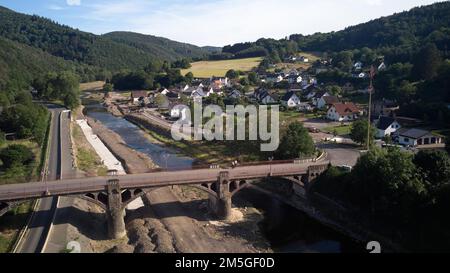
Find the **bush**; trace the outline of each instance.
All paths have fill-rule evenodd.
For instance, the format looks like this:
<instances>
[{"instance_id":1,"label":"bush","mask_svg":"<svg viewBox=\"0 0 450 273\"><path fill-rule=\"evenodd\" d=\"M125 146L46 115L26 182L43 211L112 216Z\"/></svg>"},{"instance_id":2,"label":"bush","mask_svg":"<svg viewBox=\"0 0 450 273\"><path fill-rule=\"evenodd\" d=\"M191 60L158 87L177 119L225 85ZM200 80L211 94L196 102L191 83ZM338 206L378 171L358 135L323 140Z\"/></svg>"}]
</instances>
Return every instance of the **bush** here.
<instances>
[{"instance_id":1,"label":"bush","mask_svg":"<svg viewBox=\"0 0 450 273\"><path fill-rule=\"evenodd\" d=\"M30 164L33 160L34 159L34 155L32 151L27 147L23 145L11 145L6 148L0 151L0 159L3 163L3 168L8 169L16 165L26 165Z\"/></svg>"}]
</instances>

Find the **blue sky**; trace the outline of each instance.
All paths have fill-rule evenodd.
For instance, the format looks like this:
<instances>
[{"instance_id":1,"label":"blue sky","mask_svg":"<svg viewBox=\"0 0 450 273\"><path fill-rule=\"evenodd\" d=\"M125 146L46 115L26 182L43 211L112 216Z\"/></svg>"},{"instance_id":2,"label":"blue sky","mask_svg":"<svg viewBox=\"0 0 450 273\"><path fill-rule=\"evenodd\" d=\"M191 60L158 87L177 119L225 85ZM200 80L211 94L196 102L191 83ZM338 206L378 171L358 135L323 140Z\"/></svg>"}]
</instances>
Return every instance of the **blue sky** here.
<instances>
[{"instance_id":1,"label":"blue sky","mask_svg":"<svg viewBox=\"0 0 450 273\"><path fill-rule=\"evenodd\" d=\"M406 10L416 6L427 5L436 2L435 0L255 0L102 0L0 0L1 5L17 11L29 14L36 14L50 18L60 23L85 31L101 34L116 30L137 32L165 37L182 42L186 42L202 46L206 45L221 46L238 42L254 41L261 37L270 38L282 38L295 33L310 34L316 32L325 32L341 30L345 27Z\"/></svg>"}]
</instances>

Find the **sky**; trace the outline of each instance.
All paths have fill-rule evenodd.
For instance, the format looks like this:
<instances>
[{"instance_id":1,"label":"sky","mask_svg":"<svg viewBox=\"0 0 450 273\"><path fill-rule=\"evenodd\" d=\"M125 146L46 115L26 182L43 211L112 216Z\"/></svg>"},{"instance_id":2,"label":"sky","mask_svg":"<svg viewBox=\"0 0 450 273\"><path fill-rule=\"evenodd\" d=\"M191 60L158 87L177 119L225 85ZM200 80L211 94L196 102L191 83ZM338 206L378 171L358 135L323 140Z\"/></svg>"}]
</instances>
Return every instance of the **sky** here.
<instances>
[{"instance_id":1,"label":"sky","mask_svg":"<svg viewBox=\"0 0 450 273\"><path fill-rule=\"evenodd\" d=\"M407 10L417 6L432 4L437 0L251 0L94 0L0 0L0 5L27 14L35 14L49 18L62 24L97 34L102 34L113 31L130 31L159 36L200 46L223 46L240 42L255 41L260 38L272 38L279 39L294 34L311 34L317 32L338 31L346 27Z\"/></svg>"}]
</instances>

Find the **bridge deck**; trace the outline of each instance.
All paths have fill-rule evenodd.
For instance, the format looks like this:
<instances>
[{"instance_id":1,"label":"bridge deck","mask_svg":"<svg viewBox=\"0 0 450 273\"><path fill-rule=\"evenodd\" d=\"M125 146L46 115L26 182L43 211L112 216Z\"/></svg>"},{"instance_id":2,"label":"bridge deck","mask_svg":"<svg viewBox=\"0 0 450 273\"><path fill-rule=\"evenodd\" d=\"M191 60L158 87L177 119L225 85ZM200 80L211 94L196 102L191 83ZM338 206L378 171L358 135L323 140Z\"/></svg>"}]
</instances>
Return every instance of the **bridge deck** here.
<instances>
[{"instance_id":1,"label":"bridge deck","mask_svg":"<svg viewBox=\"0 0 450 273\"><path fill-rule=\"evenodd\" d=\"M100 177L80 178L74 179L44 182L37 182L21 184L0 185L0 201L6 202L37 198L45 196L55 196L80 194L104 191L108 180L115 179L119 179L121 188L126 189L142 188L140 189L175 185L198 184L216 182L220 172L228 171L230 180L241 180L262 178L270 176L275 177L290 176L304 174L308 173L308 167L315 166L323 166L325 162L317 163L301 163L269 164L253 166L244 166L231 169L202 169L175 171L169 171L150 173L118 176L112 177Z\"/></svg>"}]
</instances>

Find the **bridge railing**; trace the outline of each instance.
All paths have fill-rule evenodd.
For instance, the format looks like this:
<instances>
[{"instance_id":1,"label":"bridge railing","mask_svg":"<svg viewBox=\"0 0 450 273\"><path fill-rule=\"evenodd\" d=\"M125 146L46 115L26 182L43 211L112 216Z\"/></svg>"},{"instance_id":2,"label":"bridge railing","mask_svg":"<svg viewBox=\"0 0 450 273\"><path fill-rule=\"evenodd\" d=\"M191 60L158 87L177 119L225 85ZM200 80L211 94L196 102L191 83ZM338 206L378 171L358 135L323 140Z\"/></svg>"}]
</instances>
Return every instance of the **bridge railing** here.
<instances>
[{"instance_id":1,"label":"bridge railing","mask_svg":"<svg viewBox=\"0 0 450 273\"><path fill-rule=\"evenodd\" d=\"M242 163L238 163L237 167L254 166L268 165L289 164L302 164L316 162L318 158L303 158L305 159L284 160L262 161L246 162ZM153 173L169 171L178 171L193 170L206 169L217 168L226 169L232 167L232 163L228 164L208 164L196 165L189 167L167 168L169 169L161 168L151 169L148 173Z\"/></svg>"}]
</instances>

